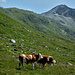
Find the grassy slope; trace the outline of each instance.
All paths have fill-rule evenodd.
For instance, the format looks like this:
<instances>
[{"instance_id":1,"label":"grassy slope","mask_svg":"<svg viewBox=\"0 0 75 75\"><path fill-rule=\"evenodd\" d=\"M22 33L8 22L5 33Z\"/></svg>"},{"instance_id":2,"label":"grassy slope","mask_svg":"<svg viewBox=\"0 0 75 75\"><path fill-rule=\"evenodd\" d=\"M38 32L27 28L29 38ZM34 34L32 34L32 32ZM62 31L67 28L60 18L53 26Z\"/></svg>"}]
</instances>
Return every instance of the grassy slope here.
<instances>
[{"instance_id":1,"label":"grassy slope","mask_svg":"<svg viewBox=\"0 0 75 75\"><path fill-rule=\"evenodd\" d=\"M69 75L74 75L75 71L75 51L74 53L75 46L75 42L69 40L62 37L57 36L50 34L51 35L47 35L38 31L32 29L27 26L28 25L22 24L16 21L10 17L9 17L3 13L1 11L0 13L0 75L8 75L6 74L11 75L9 74L14 75L35 75L33 74L38 75L51 75L49 74L54 75L54 74L57 75L62 75L67 74L67 75L71 74ZM52 55L57 62L57 65L55 66L50 66L48 67L47 65L46 69L39 69L38 65L37 63L37 68L35 70L31 70L31 64L27 65L25 65L26 67L26 71L22 70L24 69L18 70L18 58L15 57L18 56L19 53L25 53L26 51L26 54L32 54L32 52L40 53L46 55ZM16 44L12 45L12 44L9 40L12 38L16 40ZM73 64L73 66L69 66L64 64L67 62L69 62ZM14 49L18 50L19 51L14 51ZM26 27L27 29L27 30L23 28ZM46 45L47 47L47 48L45 47Z\"/></svg>"},{"instance_id":2,"label":"grassy slope","mask_svg":"<svg viewBox=\"0 0 75 75\"><path fill-rule=\"evenodd\" d=\"M57 22L53 19L52 19L45 17L42 16L30 11L27 11L15 8L11 8L3 9L5 8L0 8L0 12L1 11L7 14L12 17L16 20L24 24L26 24L26 25L31 27L32 28L45 33L47 34L51 34L49 33L63 36L72 40L75 40L75 36L74 31L67 27L65 27L65 26L60 24L60 22Z\"/></svg>"}]
</instances>

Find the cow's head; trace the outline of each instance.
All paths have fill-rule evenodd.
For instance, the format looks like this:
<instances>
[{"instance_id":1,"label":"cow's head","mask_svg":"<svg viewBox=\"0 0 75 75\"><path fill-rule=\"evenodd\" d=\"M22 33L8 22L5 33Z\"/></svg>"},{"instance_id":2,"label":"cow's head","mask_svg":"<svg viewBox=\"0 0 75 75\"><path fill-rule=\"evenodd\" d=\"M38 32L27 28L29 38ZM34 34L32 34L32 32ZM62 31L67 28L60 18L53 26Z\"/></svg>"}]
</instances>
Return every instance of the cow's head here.
<instances>
[{"instance_id":1,"label":"cow's head","mask_svg":"<svg viewBox=\"0 0 75 75\"><path fill-rule=\"evenodd\" d=\"M56 61L54 60L52 62L54 66L56 63Z\"/></svg>"},{"instance_id":2,"label":"cow's head","mask_svg":"<svg viewBox=\"0 0 75 75\"><path fill-rule=\"evenodd\" d=\"M52 58L54 57L50 56L49 59L48 63L51 64L55 65L56 63L56 61Z\"/></svg>"}]
</instances>

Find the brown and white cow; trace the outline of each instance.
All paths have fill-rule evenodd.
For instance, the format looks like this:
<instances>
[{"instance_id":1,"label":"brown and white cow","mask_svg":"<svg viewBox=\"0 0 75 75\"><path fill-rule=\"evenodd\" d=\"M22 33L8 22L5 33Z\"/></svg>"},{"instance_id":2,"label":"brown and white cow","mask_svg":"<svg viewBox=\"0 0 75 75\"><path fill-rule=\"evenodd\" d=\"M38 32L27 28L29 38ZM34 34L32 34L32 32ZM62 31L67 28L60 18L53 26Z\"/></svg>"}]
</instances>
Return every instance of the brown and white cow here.
<instances>
[{"instance_id":1,"label":"brown and white cow","mask_svg":"<svg viewBox=\"0 0 75 75\"><path fill-rule=\"evenodd\" d=\"M21 63L23 67L25 70L24 63L29 64L27 63L32 63L32 69L34 69L35 63L36 62L42 58L42 56L39 52L38 54L30 55L20 54L19 57L19 70L21 66Z\"/></svg>"},{"instance_id":2,"label":"brown and white cow","mask_svg":"<svg viewBox=\"0 0 75 75\"><path fill-rule=\"evenodd\" d=\"M43 59L42 57L39 61L38 59L39 67L41 67L41 64L43 69L45 65L46 68L46 63L48 63L48 65L51 64L55 65L56 61L54 60L52 56L50 56L42 55Z\"/></svg>"},{"instance_id":3,"label":"brown and white cow","mask_svg":"<svg viewBox=\"0 0 75 75\"><path fill-rule=\"evenodd\" d=\"M51 55L50 57L49 55L49 61L47 61L48 65L51 64L55 65L56 63L56 62Z\"/></svg>"}]
</instances>

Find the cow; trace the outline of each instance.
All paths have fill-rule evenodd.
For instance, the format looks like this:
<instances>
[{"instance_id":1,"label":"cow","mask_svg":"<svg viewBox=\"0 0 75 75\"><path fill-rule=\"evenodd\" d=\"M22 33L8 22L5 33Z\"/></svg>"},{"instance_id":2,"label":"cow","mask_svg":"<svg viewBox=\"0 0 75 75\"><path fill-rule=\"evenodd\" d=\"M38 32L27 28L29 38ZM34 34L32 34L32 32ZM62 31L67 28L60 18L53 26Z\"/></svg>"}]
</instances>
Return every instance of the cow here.
<instances>
[{"instance_id":1,"label":"cow","mask_svg":"<svg viewBox=\"0 0 75 75\"><path fill-rule=\"evenodd\" d=\"M29 64L27 63L32 63L32 69L34 69L35 63L39 60L43 58L41 54L39 52L38 54L28 55L23 54L19 54L19 70L21 66L21 63L23 67L25 70L24 63Z\"/></svg>"},{"instance_id":2,"label":"cow","mask_svg":"<svg viewBox=\"0 0 75 75\"><path fill-rule=\"evenodd\" d=\"M55 65L56 61L54 60L52 56L50 56L42 55L43 59L42 57L39 61L38 59L39 67L41 67L41 64L43 69L45 65L46 68L46 63L48 63L48 65L51 64Z\"/></svg>"},{"instance_id":3,"label":"cow","mask_svg":"<svg viewBox=\"0 0 75 75\"><path fill-rule=\"evenodd\" d=\"M49 61L47 61L49 67L50 64L53 65L51 64L55 65L56 63L56 62L51 55L50 57L49 55Z\"/></svg>"}]
</instances>

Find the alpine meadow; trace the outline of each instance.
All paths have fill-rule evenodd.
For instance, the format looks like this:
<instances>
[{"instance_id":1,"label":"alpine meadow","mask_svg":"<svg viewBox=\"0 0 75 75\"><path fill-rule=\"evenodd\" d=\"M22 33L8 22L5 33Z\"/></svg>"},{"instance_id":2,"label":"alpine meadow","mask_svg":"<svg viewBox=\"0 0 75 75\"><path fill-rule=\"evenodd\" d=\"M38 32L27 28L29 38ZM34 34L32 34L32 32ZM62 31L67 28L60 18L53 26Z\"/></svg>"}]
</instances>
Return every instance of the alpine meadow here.
<instances>
[{"instance_id":1,"label":"alpine meadow","mask_svg":"<svg viewBox=\"0 0 75 75\"><path fill-rule=\"evenodd\" d=\"M51 10L50 10L47 12L41 14L37 14L31 11L24 10L16 8L4 8L0 7L0 75L75 75L75 9L70 8L65 5L60 5L58 6L57 6ZM39 64L37 63L36 62L36 67L33 71L32 69L32 65L31 63L27 65L28 64L24 64L26 70L23 69L21 64L21 68L19 71L19 59L18 57L20 53L29 55L35 53L41 53L42 55L46 55L51 56L56 60L56 64L52 66L47 64L46 67L42 68L39 68Z\"/></svg>"}]
</instances>

